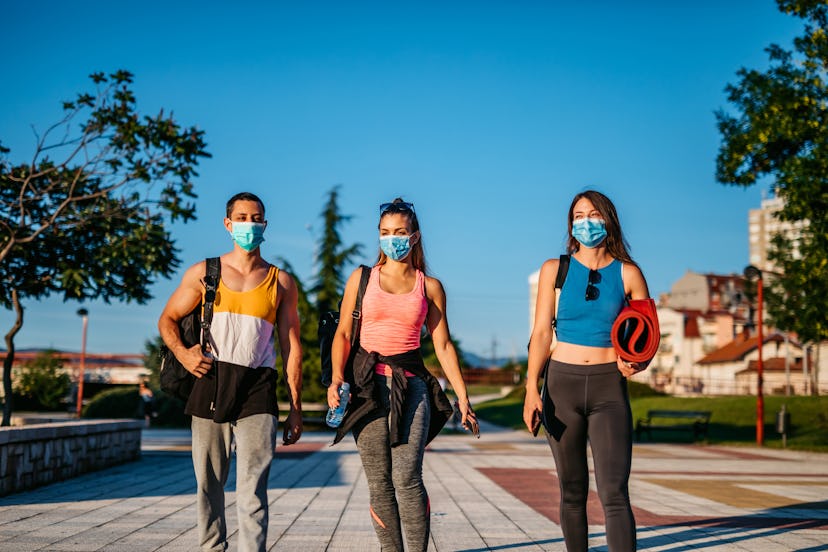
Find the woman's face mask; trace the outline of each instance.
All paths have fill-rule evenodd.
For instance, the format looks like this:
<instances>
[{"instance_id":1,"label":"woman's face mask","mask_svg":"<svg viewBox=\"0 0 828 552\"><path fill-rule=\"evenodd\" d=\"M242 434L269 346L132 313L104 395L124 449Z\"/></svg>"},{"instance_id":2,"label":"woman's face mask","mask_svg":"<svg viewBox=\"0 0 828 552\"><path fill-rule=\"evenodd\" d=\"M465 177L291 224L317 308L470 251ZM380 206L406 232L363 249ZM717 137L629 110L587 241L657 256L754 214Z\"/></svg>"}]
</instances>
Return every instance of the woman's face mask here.
<instances>
[{"instance_id":1,"label":"woman's face mask","mask_svg":"<svg viewBox=\"0 0 828 552\"><path fill-rule=\"evenodd\" d=\"M411 236L407 235L403 236L395 235L380 236L380 248L383 252L387 256L393 260L398 261L403 259L411 252Z\"/></svg>"},{"instance_id":2,"label":"woman's face mask","mask_svg":"<svg viewBox=\"0 0 828 552\"><path fill-rule=\"evenodd\" d=\"M571 236L584 246L592 248L600 244L606 238L607 234L604 220L596 218L584 218L573 221Z\"/></svg>"}]
</instances>

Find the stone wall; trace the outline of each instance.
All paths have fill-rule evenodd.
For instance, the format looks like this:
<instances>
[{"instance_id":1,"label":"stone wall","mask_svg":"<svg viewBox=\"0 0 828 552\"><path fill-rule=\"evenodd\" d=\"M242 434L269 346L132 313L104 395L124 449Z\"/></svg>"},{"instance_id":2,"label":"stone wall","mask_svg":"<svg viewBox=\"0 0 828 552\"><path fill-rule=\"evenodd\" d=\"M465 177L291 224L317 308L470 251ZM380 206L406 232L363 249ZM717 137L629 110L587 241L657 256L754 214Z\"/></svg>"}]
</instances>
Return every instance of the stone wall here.
<instances>
[{"instance_id":1,"label":"stone wall","mask_svg":"<svg viewBox=\"0 0 828 552\"><path fill-rule=\"evenodd\" d=\"M73 477L83 473L138 459L140 455L143 420L78 420L57 423L41 424L16 427L0 427L0 496Z\"/></svg>"}]
</instances>

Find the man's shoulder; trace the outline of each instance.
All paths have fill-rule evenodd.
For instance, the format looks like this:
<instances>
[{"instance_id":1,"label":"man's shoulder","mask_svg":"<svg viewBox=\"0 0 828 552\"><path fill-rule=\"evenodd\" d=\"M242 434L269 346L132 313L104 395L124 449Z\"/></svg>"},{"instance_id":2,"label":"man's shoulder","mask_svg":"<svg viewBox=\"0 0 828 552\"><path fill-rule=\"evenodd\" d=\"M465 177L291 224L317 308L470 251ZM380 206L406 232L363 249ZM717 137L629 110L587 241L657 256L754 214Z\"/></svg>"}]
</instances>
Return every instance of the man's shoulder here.
<instances>
[{"instance_id":1,"label":"man's shoulder","mask_svg":"<svg viewBox=\"0 0 828 552\"><path fill-rule=\"evenodd\" d=\"M271 265L278 271L277 275L277 279L280 285L286 287L295 285L295 281L292 275L285 270L275 265Z\"/></svg>"},{"instance_id":2,"label":"man's shoulder","mask_svg":"<svg viewBox=\"0 0 828 552\"><path fill-rule=\"evenodd\" d=\"M200 284L206 273L206 258L205 260L201 260L193 264L187 268L182 276L182 285L193 285Z\"/></svg>"},{"instance_id":3,"label":"man's shoulder","mask_svg":"<svg viewBox=\"0 0 828 552\"><path fill-rule=\"evenodd\" d=\"M225 260L226 255L216 255L214 256L209 256L199 260L192 264L187 270L187 272L194 271L192 272L200 273L202 277L206 274L207 266L207 262L212 259L217 259L218 263L219 271L221 271L221 268L228 265L226 258Z\"/></svg>"}]
</instances>

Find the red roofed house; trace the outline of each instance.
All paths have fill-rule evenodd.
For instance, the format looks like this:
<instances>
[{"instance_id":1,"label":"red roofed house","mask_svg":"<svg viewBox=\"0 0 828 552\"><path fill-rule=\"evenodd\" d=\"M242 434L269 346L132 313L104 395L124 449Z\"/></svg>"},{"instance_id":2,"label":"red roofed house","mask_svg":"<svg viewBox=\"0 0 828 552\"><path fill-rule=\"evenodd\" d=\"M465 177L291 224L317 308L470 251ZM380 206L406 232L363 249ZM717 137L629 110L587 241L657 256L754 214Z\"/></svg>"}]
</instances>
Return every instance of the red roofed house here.
<instances>
[{"instance_id":1,"label":"red roofed house","mask_svg":"<svg viewBox=\"0 0 828 552\"><path fill-rule=\"evenodd\" d=\"M748 302L743 292L744 279L741 275L698 274L689 271L673 285L670 293L661 298L658 310L661 334L659 351L648 369L633 378L666 392L679 395L756 394L758 349L756 335L748 337L745 328L750 311ZM812 386L817 385L821 390L828 389L828 370L817 370L817 374L809 374L817 363L824 364L827 360L820 354L812 355L803 363L803 346L795 340L786 341L784 334L768 332L764 338L763 353L764 392L784 394L787 384L793 394L809 394Z\"/></svg>"},{"instance_id":2,"label":"red roofed house","mask_svg":"<svg viewBox=\"0 0 828 552\"><path fill-rule=\"evenodd\" d=\"M698 361L705 387L702 393L715 395L734 394L755 394L757 390L758 338L743 333L726 345L710 353ZM786 339L782 333L773 333L763 337L763 361L764 391L769 394L775 393L784 394L786 377L785 366L787 360L791 389L793 393L805 393L806 389L803 385L805 378L802 373L803 359L803 348L798 342Z\"/></svg>"},{"instance_id":3,"label":"red roofed house","mask_svg":"<svg viewBox=\"0 0 828 552\"><path fill-rule=\"evenodd\" d=\"M810 386L810 379L805 372L805 366L803 366L803 356L795 358L774 357L769 359L763 359L763 389L765 393L778 395L785 394L785 386L789 386L789 394L805 394L809 392ZM757 388L758 360L750 360L747 367L735 374L737 388L746 390L751 394L755 394Z\"/></svg>"},{"instance_id":4,"label":"red roofed house","mask_svg":"<svg viewBox=\"0 0 828 552\"><path fill-rule=\"evenodd\" d=\"M704 356L730 342L743 330L749 310L747 301L743 294L743 278L738 275L701 274L688 271L659 302L658 314L661 332L661 341L659 350L649 369L635 376L635 380L645 382L656 388L672 394L686 395L706 393L703 373L697 362Z\"/></svg>"}]
</instances>

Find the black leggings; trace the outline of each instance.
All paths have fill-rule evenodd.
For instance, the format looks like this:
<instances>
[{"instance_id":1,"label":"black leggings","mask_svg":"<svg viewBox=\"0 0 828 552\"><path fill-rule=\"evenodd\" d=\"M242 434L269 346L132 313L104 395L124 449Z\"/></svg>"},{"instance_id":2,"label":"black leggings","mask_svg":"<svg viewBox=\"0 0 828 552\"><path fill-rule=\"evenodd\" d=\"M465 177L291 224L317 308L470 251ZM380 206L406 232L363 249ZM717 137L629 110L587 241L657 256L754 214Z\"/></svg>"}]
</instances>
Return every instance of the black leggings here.
<instances>
[{"instance_id":1,"label":"black leggings","mask_svg":"<svg viewBox=\"0 0 828 552\"><path fill-rule=\"evenodd\" d=\"M588 532L586 510L589 485L586 445L588 439L592 451L597 489L604 510L608 548L612 552L625 552L636 550L635 522L629 501L628 484L631 464L632 444L632 420L626 381L614 362L600 365L573 365L552 360L549 365L547 392L554 407L555 424L561 431L548 438L556 464L560 487L561 500L560 507L561 524L568 552L585 552L588 547Z\"/></svg>"}]
</instances>

